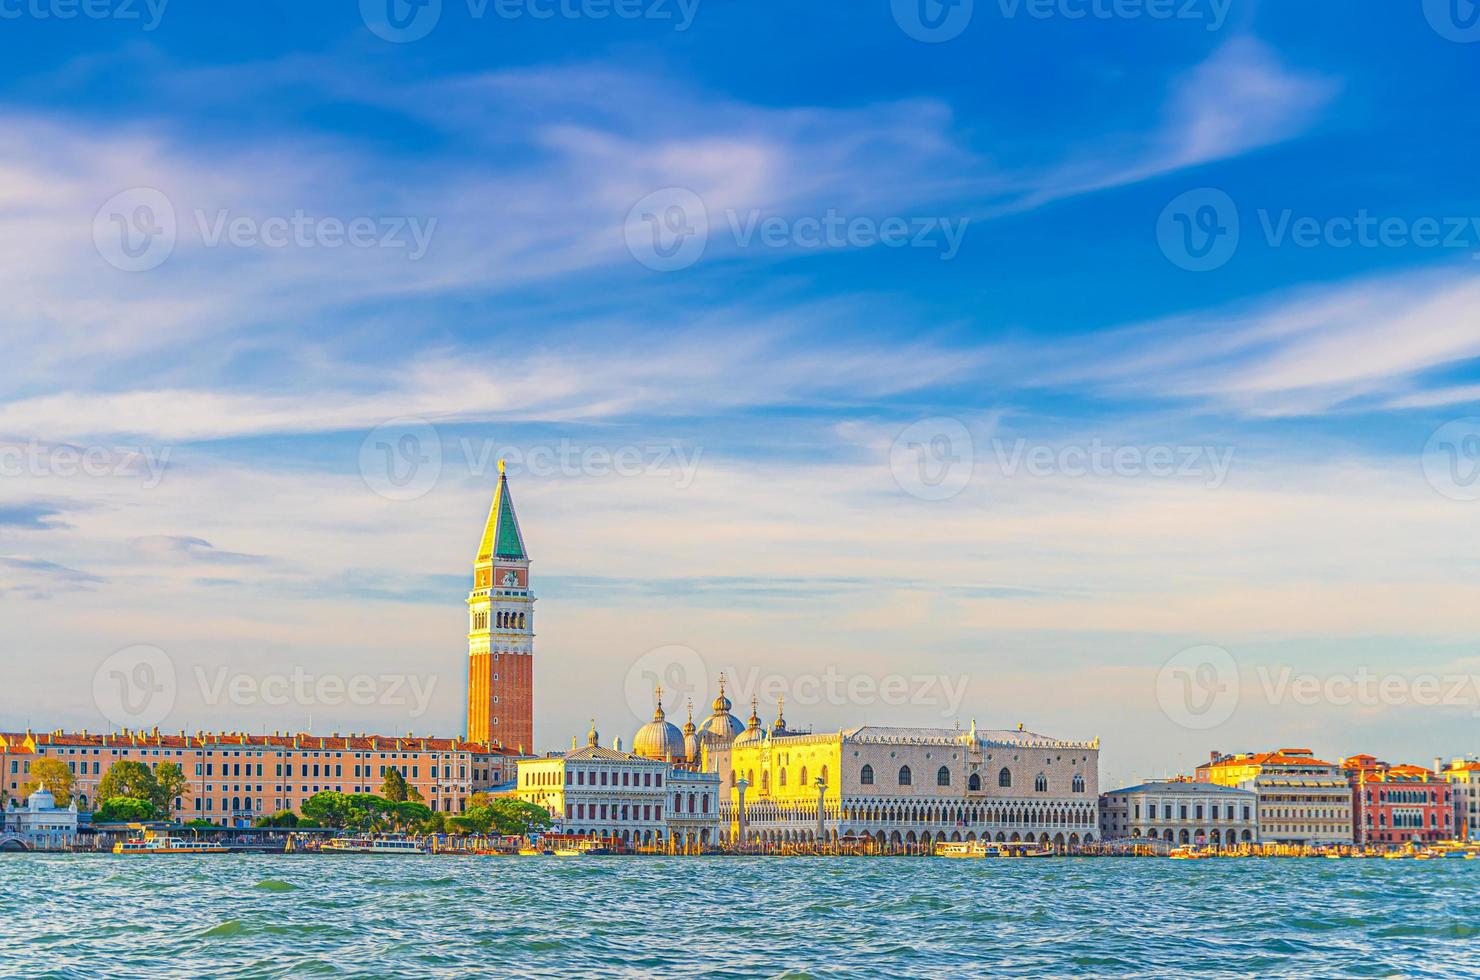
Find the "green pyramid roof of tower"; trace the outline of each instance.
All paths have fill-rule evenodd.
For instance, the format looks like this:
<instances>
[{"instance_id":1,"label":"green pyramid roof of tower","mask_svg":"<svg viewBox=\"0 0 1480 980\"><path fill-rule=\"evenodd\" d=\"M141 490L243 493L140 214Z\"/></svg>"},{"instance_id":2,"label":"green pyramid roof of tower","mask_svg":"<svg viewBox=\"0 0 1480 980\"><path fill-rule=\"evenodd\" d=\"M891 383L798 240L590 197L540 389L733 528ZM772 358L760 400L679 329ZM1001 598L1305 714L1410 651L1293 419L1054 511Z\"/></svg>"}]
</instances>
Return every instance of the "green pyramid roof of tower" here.
<instances>
[{"instance_id":1,"label":"green pyramid roof of tower","mask_svg":"<svg viewBox=\"0 0 1480 980\"><path fill-rule=\"evenodd\" d=\"M476 560L481 562L499 558L523 560L528 559L505 474L500 463L500 479L485 527Z\"/></svg>"}]
</instances>

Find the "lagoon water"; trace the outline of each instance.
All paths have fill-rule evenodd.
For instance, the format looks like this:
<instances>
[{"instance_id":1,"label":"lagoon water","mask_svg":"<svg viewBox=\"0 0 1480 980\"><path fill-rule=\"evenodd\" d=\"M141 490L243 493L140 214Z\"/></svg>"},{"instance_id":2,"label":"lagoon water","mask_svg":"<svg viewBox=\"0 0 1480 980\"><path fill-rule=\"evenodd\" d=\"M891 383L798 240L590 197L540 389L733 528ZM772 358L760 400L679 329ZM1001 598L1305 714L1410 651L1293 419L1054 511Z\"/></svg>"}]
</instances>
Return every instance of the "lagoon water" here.
<instances>
[{"instance_id":1,"label":"lagoon water","mask_svg":"<svg viewBox=\"0 0 1480 980\"><path fill-rule=\"evenodd\" d=\"M377 857L268 856L138 857L0 854L0 975L76 977L522 976L809 977L1474 977L1480 974L1480 861L1239 860L1182 862L1149 859L947 860L869 858Z\"/></svg>"}]
</instances>

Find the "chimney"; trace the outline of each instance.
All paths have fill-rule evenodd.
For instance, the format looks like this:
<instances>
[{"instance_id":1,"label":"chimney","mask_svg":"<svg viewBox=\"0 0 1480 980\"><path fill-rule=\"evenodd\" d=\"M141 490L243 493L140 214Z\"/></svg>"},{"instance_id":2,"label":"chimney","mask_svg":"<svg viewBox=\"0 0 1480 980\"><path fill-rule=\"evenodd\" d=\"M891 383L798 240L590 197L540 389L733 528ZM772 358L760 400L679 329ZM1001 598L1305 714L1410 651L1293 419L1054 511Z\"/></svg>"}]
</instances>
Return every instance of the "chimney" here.
<instances>
[{"instance_id":1,"label":"chimney","mask_svg":"<svg viewBox=\"0 0 1480 980\"><path fill-rule=\"evenodd\" d=\"M1438 773L1442 772L1443 766L1441 757L1435 755L1434 760L1434 771Z\"/></svg>"}]
</instances>

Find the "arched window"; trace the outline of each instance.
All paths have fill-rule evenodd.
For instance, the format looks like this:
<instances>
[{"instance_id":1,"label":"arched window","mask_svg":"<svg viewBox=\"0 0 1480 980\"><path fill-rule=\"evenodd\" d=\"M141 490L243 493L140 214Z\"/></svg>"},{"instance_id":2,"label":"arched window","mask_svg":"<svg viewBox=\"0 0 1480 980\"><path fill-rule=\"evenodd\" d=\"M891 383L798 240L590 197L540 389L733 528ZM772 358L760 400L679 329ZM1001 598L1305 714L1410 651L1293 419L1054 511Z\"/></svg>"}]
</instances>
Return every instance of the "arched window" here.
<instances>
[{"instance_id":1,"label":"arched window","mask_svg":"<svg viewBox=\"0 0 1480 980\"><path fill-rule=\"evenodd\" d=\"M974 792L980 791L981 787L981 780L979 774L973 773L969 776L968 783L968 790Z\"/></svg>"},{"instance_id":2,"label":"arched window","mask_svg":"<svg viewBox=\"0 0 1480 980\"><path fill-rule=\"evenodd\" d=\"M912 774L910 769L907 765L900 768L898 776L898 783L902 786L912 785Z\"/></svg>"},{"instance_id":3,"label":"arched window","mask_svg":"<svg viewBox=\"0 0 1480 980\"><path fill-rule=\"evenodd\" d=\"M799 785L804 787L808 785L808 769L804 764L800 773L800 778Z\"/></svg>"},{"instance_id":4,"label":"arched window","mask_svg":"<svg viewBox=\"0 0 1480 980\"><path fill-rule=\"evenodd\" d=\"M860 775L859 780L862 785L874 785L874 772L871 765L865 764L860 771Z\"/></svg>"},{"instance_id":5,"label":"arched window","mask_svg":"<svg viewBox=\"0 0 1480 980\"><path fill-rule=\"evenodd\" d=\"M1048 781L1046 775L1040 773L1035 778L1035 782L1034 787L1036 792L1048 792Z\"/></svg>"},{"instance_id":6,"label":"arched window","mask_svg":"<svg viewBox=\"0 0 1480 980\"><path fill-rule=\"evenodd\" d=\"M828 780L828 767L824 764L820 773L820 777L826 784Z\"/></svg>"},{"instance_id":7,"label":"arched window","mask_svg":"<svg viewBox=\"0 0 1480 980\"><path fill-rule=\"evenodd\" d=\"M947 766L942 766L938 769L937 778L937 786L951 786L951 779L949 770Z\"/></svg>"},{"instance_id":8,"label":"arched window","mask_svg":"<svg viewBox=\"0 0 1480 980\"><path fill-rule=\"evenodd\" d=\"M1082 774L1077 774L1073 777L1072 784L1072 791L1078 793L1083 793L1085 790L1085 783Z\"/></svg>"},{"instance_id":9,"label":"arched window","mask_svg":"<svg viewBox=\"0 0 1480 980\"><path fill-rule=\"evenodd\" d=\"M787 771L784 767L779 770L779 778L778 785L783 787L787 785Z\"/></svg>"},{"instance_id":10,"label":"arched window","mask_svg":"<svg viewBox=\"0 0 1480 980\"><path fill-rule=\"evenodd\" d=\"M1008 768L1004 767L999 771L998 781L999 787L1012 787L1012 777Z\"/></svg>"}]
</instances>

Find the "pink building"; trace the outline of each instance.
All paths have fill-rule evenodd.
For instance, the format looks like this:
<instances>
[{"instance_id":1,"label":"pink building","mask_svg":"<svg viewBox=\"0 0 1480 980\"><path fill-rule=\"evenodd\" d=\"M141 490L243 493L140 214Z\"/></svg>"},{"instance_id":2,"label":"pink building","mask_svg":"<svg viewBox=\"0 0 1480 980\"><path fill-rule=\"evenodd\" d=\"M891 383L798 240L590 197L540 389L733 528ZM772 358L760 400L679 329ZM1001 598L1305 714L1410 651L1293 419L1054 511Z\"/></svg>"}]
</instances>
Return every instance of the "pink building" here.
<instances>
[{"instance_id":1,"label":"pink building","mask_svg":"<svg viewBox=\"0 0 1480 980\"><path fill-rule=\"evenodd\" d=\"M156 730L112 734L76 733L0 733L0 784L15 797L28 782L32 761L51 757L65 762L75 775L79 807L91 809L99 781L115 761L139 761L155 769L161 762L177 762L191 784L190 794L175 799L175 816L183 820L201 818L225 825L247 824L258 817L281 810L298 810L315 792L378 793L388 768L396 768L434 811L461 813L470 795L516 779L518 752L459 739L411 736L275 734L216 733L164 734Z\"/></svg>"},{"instance_id":2,"label":"pink building","mask_svg":"<svg viewBox=\"0 0 1480 980\"><path fill-rule=\"evenodd\" d=\"M1391 766L1368 754L1346 758L1342 764L1352 784L1354 841L1360 844L1401 844L1413 841L1428 843L1456 837L1452 791L1449 782L1439 774L1419 766L1405 765Z\"/></svg>"}]
</instances>

